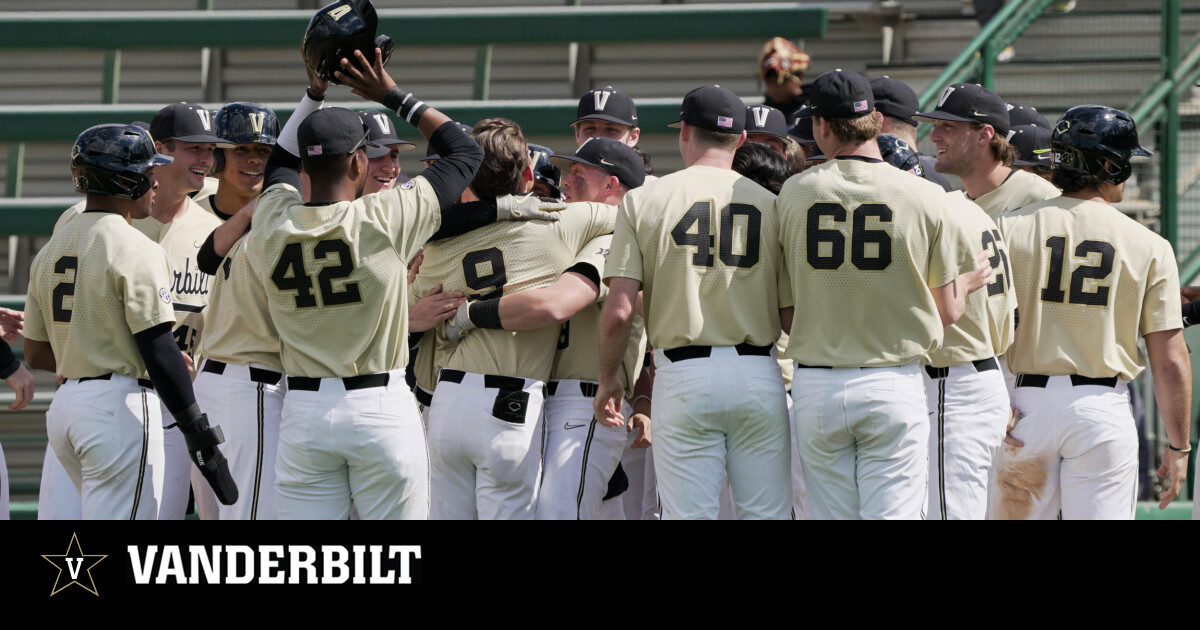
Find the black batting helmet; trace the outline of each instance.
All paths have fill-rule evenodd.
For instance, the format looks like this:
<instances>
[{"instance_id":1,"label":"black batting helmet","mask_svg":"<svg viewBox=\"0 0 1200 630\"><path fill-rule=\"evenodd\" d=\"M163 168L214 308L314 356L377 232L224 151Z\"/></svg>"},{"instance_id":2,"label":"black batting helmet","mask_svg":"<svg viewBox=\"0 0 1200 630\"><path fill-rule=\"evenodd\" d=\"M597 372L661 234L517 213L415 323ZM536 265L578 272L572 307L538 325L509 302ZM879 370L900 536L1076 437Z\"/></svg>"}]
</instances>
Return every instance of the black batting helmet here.
<instances>
[{"instance_id":1,"label":"black batting helmet","mask_svg":"<svg viewBox=\"0 0 1200 630\"><path fill-rule=\"evenodd\" d=\"M923 176L922 169L919 160L919 154L904 140L891 134L878 134L877 139L878 146L883 159L897 168Z\"/></svg>"},{"instance_id":2,"label":"black batting helmet","mask_svg":"<svg viewBox=\"0 0 1200 630\"><path fill-rule=\"evenodd\" d=\"M89 128L79 135L73 146L71 156L71 172L76 191L138 200L152 188L151 178L146 175L146 171L153 167L171 164L174 158L157 154L153 140L147 131L134 125L114 124L105 124Z\"/></svg>"},{"instance_id":3,"label":"black batting helmet","mask_svg":"<svg viewBox=\"0 0 1200 630\"><path fill-rule=\"evenodd\" d=\"M1058 120L1051 138L1051 147L1054 158L1052 168L1072 171L1088 175L1095 175L1103 181L1116 185L1123 182L1130 176L1132 169L1130 160L1133 156L1150 157L1151 153L1140 145L1134 121L1125 111L1099 105L1081 105L1070 109Z\"/></svg>"},{"instance_id":4,"label":"black batting helmet","mask_svg":"<svg viewBox=\"0 0 1200 630\"><path fill-rule=\"evenodd\" d=\"M251 143L275 146L280 130L279 120L273 111L268 107L254 103L244 102L236 102L225 105L214 116L214 133L219 137L234 145ZM218 174L224 169L224 158L223 149L217 148L214 152L214 164L212 172Z\"/></svg>"},{"instance_id":5,"label":"black batting helmet","mask_svg":"<svg viewBox=\"0 0 1200 630\"><path fill-rule=\"evenodd\" d=\"M533 173L535 180L540 181L548 185L556 198L561 198L561 191L559 187L559 180L561 176L560 169L552 164L548 158L556 156L554 152L545 146L529 143L528 146L533 167Z\"/></svg>"},{"instance_id":6,"label":"black batting helmet","mask_svg":"<svg viewBox=\"0 0 1200 630\"><path fill-rule=\"evenodd\" d=\"M361 50L369 62L373 61L375 48L380 48L385 66L390 58L393 46L391 38L385 35L376 36L378 21L375 9L369 0L338 0L318 10L311 20L302 42L302 50L308 67L328 82L335 84L341 84L334 76L334 72L340 69L340 59L345 58L353 62L355 50Z\"/></svg>"}]
</instances>

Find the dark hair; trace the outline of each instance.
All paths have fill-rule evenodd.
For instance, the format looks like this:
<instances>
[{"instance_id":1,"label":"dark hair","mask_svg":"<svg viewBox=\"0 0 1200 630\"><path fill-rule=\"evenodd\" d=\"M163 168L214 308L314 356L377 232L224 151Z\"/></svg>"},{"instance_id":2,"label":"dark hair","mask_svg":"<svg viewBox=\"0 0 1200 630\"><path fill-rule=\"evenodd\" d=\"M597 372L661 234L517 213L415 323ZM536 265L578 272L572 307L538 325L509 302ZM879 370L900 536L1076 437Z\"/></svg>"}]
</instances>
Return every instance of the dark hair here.
<instances>
[{"instance_id":1,"label":"dark hair","mask_svg":"<svg viewBox=\"0 0 1200 630\"><path fill-rule=\"evenodd\" d=\"M330 156L306 157L302 158L302 168L308 175L312 184L316 186L334 186L347 175L350 161L354 154L343 154Z\"/></svg>"},{"instance_id":2,"label":"dark hair","mask_svg":"<svg viewBox=\"0 0 1200 630\"><path fill-rule=\"evenodd\" d=\"M475 176L470 184L470 188L479 198L484 199L522 192L523 171L530 159L528 145L517 122L502 118L489 118L478 121L472 129L471 136L484 151L484 158Z\"/></svg>"},{"instance_id":3,"label":"dark hair","mask_svg":"<svg viewBox=\"0 0 1200 630\"><path fill-rule=\"evenodd\" d=\"M777 195L785 181L793 174L788 162L767 144L747 142L736 150L732 166L733 170Z\"/></svg>"},{"instance_id":4,"label":"dark hair","mask_svg":"<svg viewBox=\"0 0 1200 630\"><path fill-rule=\"evenodd\" d=\"M635 146L633 149L642 159L644 164L644 171L645 175L654 175L654 169L652 164L650 155L641 149Z\"/></svg>"},{"instance_id":5,"label":"dark hair","mask_svg":"<svg viewBox=\"0 0 1200 630\"><path fill-rule=\"evenodd\" d=\"M1018 151L1012 144L1007 141L1004 135L996 131L989 142L989 149L994 160L1001 163L1005 166L1011 166L1013 162L1018 156ZM972 128L976 130L982 129L984 125L981 123L971 123Z\"/></svg>"},{"instance_id":6,"label":"dark hair","mask_svg":"<svg viewBox=\"0 0 1200 630\"><path fill-rule=\"evenodd\" d=\"M1064 193L1074 193L1083 190L1098 190L1102 181L1098 176L1077 171L1060 168L1052 169L1051 183L1058 188Z\"/></svg>"}]
</instances>

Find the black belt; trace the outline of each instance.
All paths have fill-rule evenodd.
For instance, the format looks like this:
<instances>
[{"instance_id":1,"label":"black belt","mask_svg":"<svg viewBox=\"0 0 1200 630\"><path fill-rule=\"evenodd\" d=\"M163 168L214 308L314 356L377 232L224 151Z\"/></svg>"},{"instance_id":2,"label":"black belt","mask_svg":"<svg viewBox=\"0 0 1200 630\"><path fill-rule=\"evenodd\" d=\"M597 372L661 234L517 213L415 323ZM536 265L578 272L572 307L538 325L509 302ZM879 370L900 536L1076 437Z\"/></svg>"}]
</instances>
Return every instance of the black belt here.
<instances>
[{"instance_id":1,"label":"black belt","mask_svg":"<svg viewBox=\"0 0 1200 630\"><path fill-rule=\"evenodd\" d=\"M269 370L248 366L250 379L255 382L266 384L277 385L280 381L282 377L282 373ZM202 369L203 372L212 373L222 376L228 364L223 362L210 359L207 359Z\"/></svg>"},{"instance_id":2,"label":"black belt","mask_svg":"<svg viewBox=\"0 0 1200 630\"><path fill-rule=\"evenodd\" d=\"M1111 388L1115 388L1118 383L1118 377L1096 378L1088 377L1077 375L1069 375L1073 386L1099 385ZM1015 387L1031 387L1044 388L1047 386L1050 376L1035 374L1017 374Z\"/></svg>"},{"instance_id":3,"label":"black belt","mask_svg":"<svg viewBox=\"0 0 1200 630\"><path fill-rule=\"evenodd\" d=\"M390 381L390 373L378 373L341 378L346 391L378 387L386 387ZM304 391L319 391L321 378L288 376L287 380L289 389Z\"/></svg>"},{"instance_id":4,"label":"black belt","mask_svg":"<svg viewBox=\"0 0 1200 630\"><path fill-rule=\"evenodd\" d=\"M663 353L671 362L675 362L692 359L710 357L713 346L684 346L670 349L664 349ZM749 355L756 356L770 356L773 345L759 346L746 343L741 343L733 346L739 355L745 356Z\"/></svg>"},{"instance_id":5,"label":"black belt","mask_svg":"<svg viewBox=\"0 0 1200 630\"><path fill-rule=\"evenodd\" d=\"M796 368L801 369L805 368L814 369L833 369L833 366L820 366L808 365L797 362L796 364Z\"/></svg>"},{"instance_id":6,"label":"black belt","mask_svg":"<svg viewBox=\"0 0 1200 630\"><path fill-rule=\"evenodd\" d=\"M982 372L994 370L999 370L999 365L997 360L995 356L971 362L977 372ZM948 377L950 367L938 368L926 365L924 368L928 376L932 379L940 379Z\"/></svg>"},{"instance_id":7,"label":"black belt","mask_svg":"<svg viewBox=\"0 0 1200 630\"><path fill-rule=\"evenodd\" d=\"M413 386L412 391L418 403L426 407L430 407L432 403L432 394L427 392L419 387Z\"/></svg>"},{"instance_id":8,"label":"black belt","mask_svg":"<svg viewBox=\"0 0 1200 630\"><path fill-rule=\"evenodd\" d=\"M579 385L581 393L584 397L594 398L598 391L598 383L587 381L579 381ZM549 381L546 386L548 396L555 396L560 381Z\"/></svg>"},{"instance_id":9,"label":"black belt","mask_svg":"<svg viewBox=\"0 0 1200 630\"><path fill-rule=\"evenodd\" d=\"M113 373L109 373L100 376L92 377L85 377L76 379L77 382L81 382L97 380L111 380ZM144 388L153 390L154 388L153 383L147 379L137 379L137 383Z\"/></svg>"},{"instance_id":10,"label":"black belt","mask_svg":"<svg viewBox=\"0 0 1200 630\"><path fill-rule=\"evenodd\" d=\"M525 379L516 377L497 375L484 375L484 386L487 388L510 390L523 390L525 386ZM440 371L438 379L439 382L445 382L462 383L467 373L459 370L445 368Z\"/></svg>"}]
</instances>

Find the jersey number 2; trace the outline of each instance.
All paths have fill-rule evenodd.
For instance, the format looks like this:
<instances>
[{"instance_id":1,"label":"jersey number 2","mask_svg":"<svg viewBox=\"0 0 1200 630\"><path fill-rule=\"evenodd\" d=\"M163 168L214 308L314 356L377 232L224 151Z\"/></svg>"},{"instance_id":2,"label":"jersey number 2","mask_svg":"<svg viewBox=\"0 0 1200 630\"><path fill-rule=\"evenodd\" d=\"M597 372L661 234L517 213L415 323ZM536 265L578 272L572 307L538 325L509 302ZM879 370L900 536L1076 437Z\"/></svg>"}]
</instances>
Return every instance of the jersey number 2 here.
<instances>
[{"instance_id":1,"label":"jersey number 2","mask_svg":"<svg viewBox=\"0 0 1200 630\"><path fill-rule=\"evenodd\" d=\"M358 282L347 282L341 291L334 290L333 281L348 278L355 269L349 245L342 239L328 239L317 242L313 250L314 266L317 259L329 260L331 253L336 259L336 263L323 266L317 277L323 306L335 306L362 302ZM319 305L312 291L313 282L307 271L303 254L303 246L299 241L286 244L270 278L280 291L296 291L295 304L297 308L311 308Z\"/></svg>"},{"instance_id":2,"label":"jersey number 2","mask_svg":"<svg viewBox=\"0 0 1200 630\"><path fill-rule=\"evenodd\" d=\"M70 281L66 280L57 284L53 291L52 316L54 323L70 323L72 315L72 309L65 306L65 299L74 296L76 274L78 267L78 259L74 256L63 256L57 260L54 266L54 274L68 276Z\"/></svg>"}]
</instances>

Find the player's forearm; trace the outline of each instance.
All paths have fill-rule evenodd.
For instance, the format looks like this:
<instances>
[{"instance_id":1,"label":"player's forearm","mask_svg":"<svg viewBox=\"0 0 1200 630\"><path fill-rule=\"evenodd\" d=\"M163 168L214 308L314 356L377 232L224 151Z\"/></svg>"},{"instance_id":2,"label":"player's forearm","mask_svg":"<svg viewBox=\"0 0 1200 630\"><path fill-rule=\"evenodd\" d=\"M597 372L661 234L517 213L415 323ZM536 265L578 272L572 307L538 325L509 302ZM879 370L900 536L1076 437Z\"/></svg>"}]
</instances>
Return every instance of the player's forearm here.
<instances>
[{"instance_id":1,"label":"player's forearm","mask_svg":"<svg viewBox=\"0 0 1200 630\"><path fill-rule=\"evenodd\" d=\"M959 320L965 311L965 303L966 293L962 288L963 277L961 276L947 284L931 290L942 322L943 327L952 325Z\"/></svg>"},{"instance_id":2,"label":"player's forearm","mask_svg":"<svg viewBox=\"0 0 1200 630\"><path fill-rule=\"evenodd\" d=\"M156 392L166 408L180 424L188 424L200 416L187 366L171 333L171 326L168 322L134 334L138 349Z\"/></svg>"},{"instance_id":3,"label":"player's forearm","mask_svg":"<svg viewBox=\"0 0 1200 630\"><path fill-rule=\"evenodd\" d=\"M781 327L784 333L791 334L791 329L794 316L794 307L785 307L779 309L779 312Z\"/></svg>"},{"instance_id":4,"label":"player's forearm","mask_svg":"<svg viewBox=\"0 0 1200 630\"><path fill-rule=\"evenodd\" d=\"M292 184L297 189L301 188L299 175L301 166L297 135L299 126L308 115L322 108L324 103L323 96L320 100L312 99L307 92L282 130L264 168L264 176L263 191L278 183Z\"/></svg>"},{"instance_id":5,"label":"player's forearm","mask_svg":"<svg viewBox=\"0 0 1200 630\"><path fill-rule=\"evenodd\" d=\"M1190 439L1190 423L1192 376L1187 347L1180 329L1163 331L1146 335L1146 342L1154 384L1156 402L1162 416L1167 435L1172 445L1178 448L1186 448Z\"/></svg>"},{"instance_id":6,"label":"player's forearm","mask_svg":"<svg viewBox=\"0 0 1200 630\"><path fill-rule=\"evenodd\" d=\"M599 376L601 381L609 381L618 378L619 370L630 339L633 308L632 300L626 295L610 295L602 310L599 327Z\"/></svg>"},{"instance_id":7,"label":"player's forearm","mask_svg":"<svg viewBox=\"0 0 1200 630\"><path fill-rule=\"evenodd\" d=\"M499 315L505 329L511 331L532 330L564 323L595 301L598 295L598 289L593 282L574 272L564 274L553 286L524 291L499 298Z\"/></svg>"},{"instance_id":8,"label":"player's forearm","mask_svg":"<svg viewBox=\"0 0 1200 630\"><path fill-rule=\"evenodd\" d=\"M197 254L197 265L201 271L209 275L215 275L219 269L221 262L235 244L249 229L251 213L243 209L236 213L225 222L212 231Z\"/></svg>"},{"instance_id":9,"label":"player's forearm","mask_svg":"<svg viewBox=\"0 0 1200 630\"><path fill-rule=\"evenodd\" d=\"M47 371L52 373L56 372L56 359L51 345L47 342L37 341L25 338L23 346L26 361L30 368Z\"/></svg>"}]
</instances>

